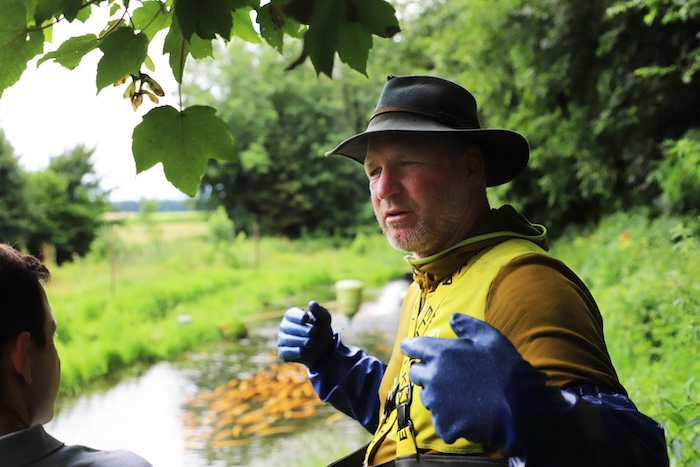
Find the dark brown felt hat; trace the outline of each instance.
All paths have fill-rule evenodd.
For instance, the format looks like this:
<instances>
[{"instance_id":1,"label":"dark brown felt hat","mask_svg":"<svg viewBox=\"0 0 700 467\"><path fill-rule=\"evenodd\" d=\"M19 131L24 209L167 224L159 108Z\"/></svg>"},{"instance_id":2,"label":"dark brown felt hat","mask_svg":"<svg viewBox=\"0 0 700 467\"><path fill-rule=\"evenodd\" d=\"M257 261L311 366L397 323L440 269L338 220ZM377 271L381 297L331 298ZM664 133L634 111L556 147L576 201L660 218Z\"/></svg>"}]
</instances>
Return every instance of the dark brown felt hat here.
<instances>
[{"instance_id":1,"label":"dark brown felt hat","mask_svg":"<svg viewBox=\"0 0 700 467\"><path fill-rule=\"evenodd\" d=\"M327 152L326 156L337 154L342 155L363 163L367 153L367 143L369 136L385 133L462 133L465 138L480 148L484 154L487 174L487 186L495 186L509 182L525 168L529 159L529 146L527 140L517 132L504 129L481 128L478 118L476 100L467 90L453 82L435 76L389 76L366 130L345 140L332 150Z\"/></svg>"}]
</instances>

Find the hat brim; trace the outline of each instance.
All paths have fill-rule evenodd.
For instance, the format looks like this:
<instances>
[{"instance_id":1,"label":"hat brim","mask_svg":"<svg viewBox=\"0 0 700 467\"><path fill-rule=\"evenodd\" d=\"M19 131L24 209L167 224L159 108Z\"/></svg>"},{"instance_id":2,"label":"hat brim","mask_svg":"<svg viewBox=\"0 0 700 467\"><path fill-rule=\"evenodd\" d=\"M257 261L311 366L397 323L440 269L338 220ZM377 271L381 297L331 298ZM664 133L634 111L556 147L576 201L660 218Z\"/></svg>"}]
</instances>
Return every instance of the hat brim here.
<instances>
[{"instance_id":1,"label":"hat brim","mask_svg":"<svg viewBox=\"0 0 700 467\"><path fill-rule=\"evenodd\" d=\"M325 153L325 156L340 155L350 158L363 164L367 153L367 143L370 137L385 134L429 133L436 134L463 134L466 140L472 142L481 149L484 154L486 166L486 180L487 186L497 186L508 182L515 178L526 166L529 160L529 144L523 136L513 130L482 128L451 128L431 119L409 113L397 112L379 115L372 119L366 131L347 138L332 150Z\"/></svg>"}]
</instances>

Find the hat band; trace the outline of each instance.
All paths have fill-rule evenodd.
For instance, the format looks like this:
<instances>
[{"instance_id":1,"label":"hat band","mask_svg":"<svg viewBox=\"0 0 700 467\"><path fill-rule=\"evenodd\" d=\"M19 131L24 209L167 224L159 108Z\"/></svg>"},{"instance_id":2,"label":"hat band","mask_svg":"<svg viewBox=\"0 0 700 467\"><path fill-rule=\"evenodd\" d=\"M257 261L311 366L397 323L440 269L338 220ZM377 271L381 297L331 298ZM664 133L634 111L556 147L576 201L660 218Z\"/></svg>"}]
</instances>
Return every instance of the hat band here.
<instances>
[{"instance_id":1,"label":"hat band","mask_svg":"<svg viewBox=\"0 0 700 467\"><path fill-rule=\"evenodd\" d=\"M389 112L407 112L422 115L433 119L453 128L479 128L479 126L470 125L456 118L441 111L439 112L433 112L409 106L393 105L395 106L384 106L378 109L372 114L371 119L381 114Z\"/></svg>"}]
</instances>

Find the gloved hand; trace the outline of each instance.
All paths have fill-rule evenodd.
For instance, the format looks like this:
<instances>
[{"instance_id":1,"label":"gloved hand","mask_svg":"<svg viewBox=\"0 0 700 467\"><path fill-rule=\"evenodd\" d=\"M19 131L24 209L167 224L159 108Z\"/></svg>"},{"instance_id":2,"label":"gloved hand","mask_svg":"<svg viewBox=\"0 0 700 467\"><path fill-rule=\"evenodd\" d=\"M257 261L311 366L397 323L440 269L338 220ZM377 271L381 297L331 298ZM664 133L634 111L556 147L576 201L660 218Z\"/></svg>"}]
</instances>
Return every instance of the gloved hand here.
<instances>
[{"instance_id":1,"label":"gloved hand","mask_svg":"<svg viewBox=\"0 0 700 467\"><path fill-rule=\"evenodd\" d=\"M450 444L460 437L499 448L518 465L545 467L631 466L638 467L661 467L669 465L663 428L653 420L640 413L627 397L592 385L563 390L546 384L546 375L525 361L506 337L488 324L464 315L452 314L450 324L458 337L454 339L422 337L406 339L400 344L403 354L420 361L413 364L408 374L413 383L422 386L419 399L431 412L436 434Z\"/></svg>"},{"instance_id":2,"label":"gloved hand","mask_svg":"<svg viewBox=\"0 0 700 467\"><path fill-rule=\"evenodd\" d=\"M329 312L315 301L310 301L308 307L308 311L295 307L286 311L280 325L278 336L278 354L281 360L288 362L299 362L307 366L310 370L315 371L323 360L326 353L331 350L334 333L331 327L331 316Z\"/></svg>"},{"instance_id":3,"label":"gloved hand","mask_svg":"<svg viewBox=\"0 0 700 467\"><path fill-rule=\"evenodd\" d=\"M477 319L461 314L453 314L450 319L450 325L457 335L455 339L421 337L405 339L401 344L401 351L408 357L419 360L410 367L409 376L413 383L422 387L419 400L431 411L436 434L449 444L460 437L490 445L503 445L510 416L504 394L515 369L524 364L529 367L508 339L493 327Z\"/></svg>"}]
</instances>

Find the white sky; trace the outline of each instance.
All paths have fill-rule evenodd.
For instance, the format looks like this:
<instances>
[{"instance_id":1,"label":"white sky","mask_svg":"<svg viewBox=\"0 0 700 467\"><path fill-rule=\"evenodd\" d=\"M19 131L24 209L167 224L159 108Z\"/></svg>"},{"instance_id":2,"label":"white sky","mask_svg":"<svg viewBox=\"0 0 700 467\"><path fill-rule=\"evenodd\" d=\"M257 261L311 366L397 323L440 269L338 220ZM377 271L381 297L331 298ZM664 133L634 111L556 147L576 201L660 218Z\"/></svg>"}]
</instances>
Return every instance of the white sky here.
<instances>
[{"instance_id":1,"label":"white sky","mask_svg":"<svg viewBox=\"0 0 700 467\"><path fill-rule=\"evenodd\" d=\"M13 148L23 169L31 171L47 168L50 157L59 155L79 144L95 149L92 159L103 188L112 190L110 197L111 201L150 199L183 199L187 197L168 182L159 164L137 176L131 149L132 131L147 112L155 106L146 98L138 111L134 112L128 100L122 98L126 85L105 88L97 95L96 66L103 53L97 50L87 55L75 70L69 70L51 61L45 62L37 69L35 59L29 63L26 71L15 85L5 90L0 99L0 125ZM164 89L167 95L160 99L160 105L171 105L178 109L177 85L167 63L167 57L161 54L164 35L161 31L149 48L149 55L156 65L156 72L146 70ZM97 34L106 21L97 19L85 25L76 21L72 24L62 23L54 27L54 41L45 45L45 52L53 51L67 38L88 33Z\"/></svg>"}]
</instances>

